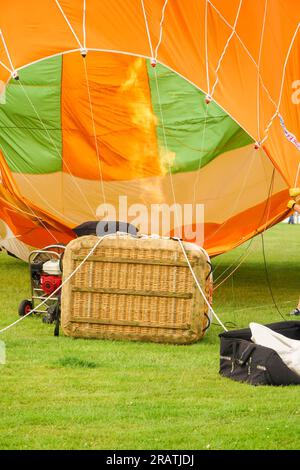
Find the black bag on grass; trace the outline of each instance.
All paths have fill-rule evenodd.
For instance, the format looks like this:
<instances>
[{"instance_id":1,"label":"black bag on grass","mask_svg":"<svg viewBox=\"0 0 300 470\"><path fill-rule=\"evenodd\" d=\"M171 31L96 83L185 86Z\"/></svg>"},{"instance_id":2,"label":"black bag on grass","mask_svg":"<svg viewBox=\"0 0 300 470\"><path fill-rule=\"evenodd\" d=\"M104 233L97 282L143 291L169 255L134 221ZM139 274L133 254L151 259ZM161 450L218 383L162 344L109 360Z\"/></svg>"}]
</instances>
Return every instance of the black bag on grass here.
<instances>
[{"instance_id":1,"label":"black bag on grass","mask_svg":"<svg viewBox=\"0 0 300 470\"><path fill-rule=\"evenodd\" d=\"M300 384L300 376L294 372L285 364L277 353L272 349L256 344L251 341L251 331L248 327L247 329L235 330L225 332L219 335L220 339L220 374L236 381L245 382L254 385L283 385ZM300 321L287 321L265 325L275 331L291 339L300 340Z\"/></svg>"}]
</instances>

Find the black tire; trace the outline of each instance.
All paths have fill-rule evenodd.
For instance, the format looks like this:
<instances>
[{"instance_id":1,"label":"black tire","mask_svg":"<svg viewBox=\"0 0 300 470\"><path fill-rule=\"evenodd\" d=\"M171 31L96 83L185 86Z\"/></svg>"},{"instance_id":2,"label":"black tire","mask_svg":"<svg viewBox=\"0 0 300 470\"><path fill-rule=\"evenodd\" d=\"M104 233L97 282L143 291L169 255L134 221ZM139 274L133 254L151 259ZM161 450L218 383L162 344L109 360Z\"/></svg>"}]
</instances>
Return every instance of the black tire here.
<instances>
[{"instance_id":1,"label":"black tire","mask_svg":"<svg viewBox=\"0 0 300 470\"><path fill-rule=\"evenodd\" d=\"M31 301L27 299L24 300L23 299L19 305L18 311L19 315L19 316L23 316L27 314L31 310L33 309L33 305Z\"/></svg>"}]
</instances>

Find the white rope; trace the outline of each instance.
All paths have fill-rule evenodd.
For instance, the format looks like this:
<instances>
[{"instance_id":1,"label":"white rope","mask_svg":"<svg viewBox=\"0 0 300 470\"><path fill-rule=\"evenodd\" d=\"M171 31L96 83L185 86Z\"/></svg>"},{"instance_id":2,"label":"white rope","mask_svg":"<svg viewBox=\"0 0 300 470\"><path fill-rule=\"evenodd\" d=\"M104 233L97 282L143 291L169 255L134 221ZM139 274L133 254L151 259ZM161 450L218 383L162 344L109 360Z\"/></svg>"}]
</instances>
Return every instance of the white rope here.
<instances>
[{"instance_id":1,"label":"white rope","mask_svg":"<svg viewBox=\"0 0 300 470\"><path fill-rule=\"evenodd\" d=\"M5 203L11 206L14 210L14 212L18 212L22 213L31 217L33 216L44 228L57 243L59 241L58 240L54 234L49 230L42 219L27 202L27 198L23 197L22 198L21 203L25 205L30 212L27 212L23 210L16 205L9 202L9 201L5 200ZM15 164L16 163L11 161L11 160L8 154L4 157L13 164L16 169L29 184L35 190L37 194L39 194L38 192L28 178L22 174L19 167ZM41 198L44 202L48 201L44 200L41 196ZM12 212L12 209L9 210ZM31 228L30 231L32 230Z\"/></svg>"},{"instance_id":2,"label":"white rope","mask_svg":"<svg viewBox=\"0 0 300 470\"><path fill-rule=\"evenodd\" d=\"M220 18L229 29L233 30L233 27L226 19L218 9L212 2L211 0L207 0L208 2L211 6L216 12ZM236 30L235 33L234 31L236 37L247 54L253 63L257 66L256 62L253 56L237 32Z\"/></svg>"},{"instance_id":3,"label":"white rope","mask_svg":"<svg viewBox=\"0 0 300 470\"><path fill-rule=\"evenodd\" d=\"M240 0L239 6L237 12L233 28L231 33L226 43L224 48L217 65L216 72L215 70L216 75L216 79L211 91L210 96L212 97L214 93L216 87L219 81L218 73L220 69L223 59L229 46L231 40L235 33L235 31L237 24L241 8L243 0Z\"/></svg>"},{"instance_id":4,"label":"white rope","mask_svg":"<svg viewBox=\"0 0 300 470\"><path fill-rule=\"evenodd\" d=\"M206 0L205 5L205 25L204 29L205 43L205 58L206 70L207 90L207 95L209 95L210 91L210 86L209 69L208 50L208 0Z\"/></svg>"},{"instance_id":5,"label":"white rope","mask_svg":"<svg viewBox=\"0 0 300 470\"><path fill-rule=\"evenodd\" d=\"M193 205L195 205L196 201L196 192L198 188L200 174L200 170L202 166L202 161L204 153L204 143L206 132L207 125L208 111L208 104L206 104L204 120L204 122L202 130L202 135L199 153L200 153L198 164L198 167L195 179L193 190Z\"/></svg>"},{"instance_id":6,"label":"white rope","mask_svg":"<svg viewBox=\"0 0 300 470\"><path fill-rule=\"evenodd\" d=\"M160 110L162 127L164 140L164 144L167 152L169 152L168 147L167 138L165 128L163 113L160 95L156 68L154 72L156 83L156 87L158 99ZM238 203L241 196L244 190L249 173L253 163L254 157L256 153L253 152L251 161L244 180L242 187L240 191L237 199L236 199L234 207ZM171 184L171 188L174 202L175 206L175 209L177 209L176 199L170 163L169 159L167 159L169 168L169 176ZM207 108L206 106L205 120L202 137L202 147L203 145L206 126L207 116ZM175 210L176 222L179 227L179 223L177 210ZM222 222L224 223L218 228L213 235L215 235L226 222ZM195 193L196 181L194 184L194 204L195 202ZM199 168L201 164L202 156L200 156L199 163Z\"/></svg>"},{"instance_id":7,"label":"white rope","mask_svg":"<svg viewBox=\"0 0 300 470\"><path fill-rule=\"evenodd\" d=\"M57 154L57 159L61 161L61 155L58 149L56 144L40 116L35 106L22 83L20 79L18 82L22 89L37 117L44 129L47 135L48 139L50 143L54 148ZM81 195L85 201L91 212L94 216L94 211L84 193L77 182L76 178L73 175L67 162L64 159L64 164L68 172L71 177L72 181L77 188ZM43 198L43 199L51 209L61 216L66 219L73 223L73 221L69 218L62 212L58 211L54 208ZM41 193L37 191L36 192L42 197Z\"/></svg>"},{"instance_id":8,"label":"white rope","mask_svg":"<svg viewBox=\"0 0 300 470\"><path fill-rule=\"evenodd\" d=\"M252 62L254 63L257 68L257 64L253 56L235 29L234 33L236 37L247 54ZM233 26L231 25L217 8L212 2L211 0L207 0L208 2L211 6L216 12L220 18L229 29L233 30Z\"/></svg>"},{"instance_id":9,"label":"white rope","mask_svg":"<svg viewBox=\"0 0 300 470\"><path fill-rule=\"evenodd\" d=\"M0 61L0 65L8 71L11 76L13 73L13 71L6 66L2 61Z\"/></svg>"},{"instance_id":10,"label":"white rope","mask_svg":"<svg viewBox=\"0 0 300 470\"><path fill-rule=\"evenodd\" d=\"M98 141L97 137L95 121L94 117L93 108L90 89L87 69L86 60L84 60L84 65L85 75L87 86L88 95L90 110L92 121L93 131L95 146L97 161L99 173L102 195L105 206L106 206L106 199L104 186L103 179L103 174L102 167L101 158L98 145Z\"/></svg>"},{"instance_id":11,"label":"white rope","mask_svg":"<svg viewBox=\"0 0 300 470\"><path fill-rule=\"evenodd\" d=\"M255 156L257 155L257 151L253 148L252 147L249 153L249 159L248 156L245 159L245 165L248 165L248 168L246 169L246 173L241 184L239 192L236 198L235 199L231 209L230 214L226 219L225 221L221 223L218 227L211 235L206 238L206 242L207 241L213 238L221 229L227 223L229 219L233 217L234 214L246 187L247 181L250 175L251 170L254 162Z\"/></svg>"},{"instance_id":12,"label":"white rope","mask_svg":"<svg viewBox=\"0 0 300 470\"><path fill-rule=\"evenodd\" d=\"M139 57L148 58L150 59L154 57L152 52L150 57L139 54L133 53L128 51L124 51L112 49L98 48L86 48L85 51L97 51L111 53L115 53L134 56ZM82 53L83 48L76 35L76 39L80 47L77 49L67 50L63 50L57 53L51 55L46 57L49 58L54 57L59 55L72 53L78 51ZM232 31L233 28L231 24L226 20L222 14L212 2L211 0L207 0L210 5L216 12L222 20ZM257 67L255 60L237 32L235 30L235 35L238 40L253 63ZM276 104L269 92L263 81L262 77L260 76L261 85L265 91L275 108ZM192 84L197 88L200 89L198 85L191 81L186 77L181 74L177 71L166 65L164 65ZM20 70L34 64L40 62L46 58L42 58L28 63L18 68ZM66 17L59 4L56 6L58 6L69 26L70 27L70 23ZM0 62L0 66L1 64L10 74L14 74L6 65ZM240 127L244 129L243 125L239 123L236 119L231 116L237 124L238 123ZM149 43L151 49L153 51L151 39ZM145 19L145 13L144 15L145 21L148 27L147 16ZM250 136L255 140L257 139L254 137L247 131ZM151 38L148 36L148 40ZM145 11L143 8L143 12Z\"/></svg>"},{"instance_id":13,"label":"white rope","mask_svg":"<svg viewBox=\"0 0 300 470\"><path fill-rule=\"evenodd\" d=\"M228 275L224 278L217 284L215 285L213 290L215 291L216 290L225 282L236 272L249 256L252 252L254 247L254 245L251 250L251 244L249 244L249 245L246 249L246 253L245 251L244 255L240 261ZM228 267L215 281L215 284L219 278L223 276L228 269ZM232 268L233 266L232 264L229 268Z\"/></svg>"},{"instance_id":14,"label":"white rope","mask_svg":"<svg viewBox=\"0 0 300 470\"><path fill-rule=\"evenodd\" d=\"M298 180L299 176L300 168L300 161L298 164L295 180L294 183L294 187L298 186L297 185Z\"/></svg>"},{"instance_id":15,"label":"white rope","mask_svg":"<svg viewBox=\"0 0 300 470\"><path fill-rule=\"evenodd\" d=\"M17 320L11 324L4 328L0 330L0 334L1 334L8 330L22 321L36 310L40 308L42 306L58 292L76 273L87 260L103 240L103 239L107 237L112 234L108 234L101 237L92 248L90 251L75 269L63 282L59 287L54 290L51 294L36 307L31 310L25 315L21 317Z\"/></svg>"},{"instance_id":16,"label":"white rope","mask_svg":"<svg viewBox=\"0 0 300 470\"><path fill-rule=\"evenodd\" d=\"M38 221L52 237L57 243L59 241L58 240L54 234L50 231L44 223L42 219L37 214L34 210L34 209L30 207L30 205L26 203L27 198L23 197L22 198L21 203L25 205L30 212L27 212L22 209L15 204L14 204L7 200L5 200L5 204L12 207L12 209L7 209L8 211L21 213L31 217L34 216ZM13 164L19 173L20 171L19 167L14 162L13 163L8 155L5 157ZM22 235L18 235L19 238ZM31 184L29 180L27 181ZM14 237L17 238L17 236Z\"/></svg>"},{"instance_id":17,"label":"white rope","mask_svg":"<svg viewBox=\"0 0 300 470\"><path fill-rule=\"evenodd\" d=\"M197 278L189 260L182 242L179 238L173 238L179 242L181 248L188 265L195 282L203 298L209 309L222 328L225 330L223 331L228 331L227 329L218 316L208 301L204 292Z\"/></svg>"},{"instance_id":18,"label":"white rope","mask_svg":"<svg viewBox=\"0 0 300 470\"><path fill-rule=\"evenodd\" d=\"M158 100L160 109L161 119L165 148L167 152L169 152L168 147L167 138L165 128L163 113L160 95L156 68L154 72L155 77ZM248 175L250 173L250 169L253 163L255 153L253 151L252 157L246 176L238 197L236 201L236 205L237 204L245 187ZM176 199L170 163L168 158L169 174L172 193L175 206L175 209L177 209ZM206 106L205 121L202 137L202 144L203 146L206 125L207 117L207 108ZM176 222L179 227L179 222L178 217L177 210L175 210ZM195 202L195 189L196 181L194 184L194 204ZM200 157L199 166L201 165L202 156ZM220 226L215 233L221 228ZM207 252L202 248L203 252ZM225 329L227 332L226 328L222 325ZM209 258L207 254L205 255ZM216 319L217 317L215 313Z\"/></svg>"},{"instance_id":19,"label":"white rope","mask_svg":"<svg viewBox=\"0 0 300 470\"><path fill-rule=\"evenodd\" d=\"M35 187L27 177L21 171L19 166L15 164L15 162L10 159L9 155L6 155L5 157L15 168L24 181L29 184L29 185L33 190L41 199L52 211L57 213L60 217L63 215L52 206L49 203ZM33 208L32 208L27 204L26 199L28 199L23 196L22 197L22 201L31 212L32 213L28 213L17 206L6 201L5 202L10 205L15 209L22 213L29 215L34 215L39 222L43 223L41 217L37 215ZM66 217L64 218L68 220L73 224L76 223L71 219L67 217Z\"/></svg>"},{"instance_id":20,"label":"white rope","mask_svg":"<svg viewBox=\"0 0 300 470\"><path fill-rule=\"evenodd\" d=\"M291 51L298 33L300 27L300 23L299 22L295 31L288 49L286 57L284 64L282 78L279 97L277 108L278 113L281 104L283 89L285 79L286 71L287 64L290 56Z\"/></svg>"},{"instance_id":21,"label":"white rope","mask_svg":"<svg viewBox=\"0 0 300 470\"><path fill-rule=\"evenodd\" d=\"M252 306L237 309L233 310L234 315L235 313L247 310L252 310L264 308L269 307L274 307L274 303L270 303L272 304L263 304L256 306L255 307L251 305ZM300 300L298 299L300 298L292 300L284 301L280 302L280 304L287 304L294 303Z\"/></svg>"},{"instance_id":22,"label":"white rope","mask_svg":"<svg viewBox=\"0 0 300 470\"><path fill-rule=\"evenodd\" d=\"M286 74L286 69L290 54L296 38L300 27L300 23L299 22L294 33L288 49L283 68L281 83L278 101L276 106L276 110L271 119L264 132L266 134L261 143L263 144L267 139L269 135L269 131L275 119L279 114L279 112L281 104L282 97Z\"/></svg>"},{"instance_id":23,"label":"white rope","mask_svg":"<svg viewBox=\"0 0 300 470\"><path fill-rule=\"evenodd\" d=\"M163 113L160 95L156 67L154 73L155 75L156 87L158 99L160 110L162 127L164 140L164 145L167 152L167 158L169 170L169 176L171 184L171 188L175 207L175 211L176 221L178 228L180 227L178 215L177 210L175 191L171 169L170 160L168 157L168 153L169 153L166 133L165 128ZM212 307L207 300L205 294L204 294L186 254L185 250L181 241L180 238L173 237L177 239L181 247L188 264L193 276L198 288L200 291L209 309L216 319L218 321L225 331L227 331L226 327L223 324L214 311ZM210 263L210 259L206 251L203 247L200 247L205 256ZM213 279L212 271L210 274L211 280ZM207 107L206 109L206 117L207 115ZM204 131L205 133L205 126Z\"/></svg>"},{"instance_id":24,"label":"white rope","mask_svg":"<svg viewBox=\"0 0 300 470\"><path fill-rule=\"evenodd\" d=\"M163 132L164 146L166 153L167 151L167 156L168 170L171 187L172 195L175 207L174 213L175 213L177 227L180 228L180 224L178 215L175 191L171 169L169 151L166 133L165 128L163 112L162 107L160 94L158 81L157 74L157 70L155 67L154 71L156 86L157 93L160 111L162 128Z\"/></svg>"},{"instance_id":25,"label":"white rope","mask_svg":"<svg viewBox=\"0 0 300 470\"><path fill-rule=\"evenodd\" d=\"M6 204L11 207L7 209L7 210L11 212L18 212L22 214L28 215L31 217L33 214L42 224L42 219L40 219L34 211L34 210L30 208L31 207L27 205L25 201L24 202L24 203L31 212L28 212L22 209L16 205L6 200L5 199L5 204Z\"/></svg>"},{"instance_id":26,"label":"white rope","mask_svg":"<svg viewBox=\"0 0 300 470\"><path fill-rule=\"evenodd\" d=\"M58 0L54 0L56 4L64 18L74 37L80 47L81 51L83 48L83 47L79 39L70 22L65 13Z\"/></svg>"},{"instance_id":27,"label":"white rope","mask_svg":"<svg viewBox=\"0 0 300 470\"><path fill-rule=\"evenodd\" d=\"M241 45L250 59L254 64L257 69L258 69L258 65L255 60L251 53L247 47L244 43L239 34L235 30L235 36L238 40ZM207 0L208 2L225 24L232 30L233 30L233 26L231 25L217 8L212 2L211 0ZM276 104L272 97L263 80L261 76L262 75L259 76L261 84L268 97L276 109Z\"/></svg>"},{"instance_id":28,"label":"white rope","mask_svg":"<svg viewBox=\"0 0 300 470\"><path fill-rule=\"evenodd\" d=\"M149 44L151 57L154 59L154 53L151 39L149 27L147 17L146 10L145 12L144 0L140 0L143 12L144 19L145 23L148 40Z\"/></svg>"},{"instance_id":29,"label":"white rope","mask_svg":"<svg viewBox=\"0 0 300 470\"><path fill-rule=\"evenodd\" d=\"M217 276L214 280L215 283L226 274L231 268L235 268L236 266L240 265L240 261L244 259L248 256L247 254L251 249L252 244L254 239L254 237L252 237L244 252L235 259L226 269ZM220 259L219 263L214 264L214 272L215 272L222 262ZM214 290L218 287L216 286L215 285ZM234 271L235 270L231 271L234 272Z\"/></svg>"},{"instance_id":30,"label":"white rope","mask_svg":"<svg viewBox=\"0 0 300 470\"><path fill-rule=\"evenodd\" d=\"M273 194L274 183L275 173L275 167L272 173L270 186L269 188L267 200L266 205L264 209L263 216L266 208L267 212L266 217L263 223L263 217L259 221L258 225L262 223L265 225L264 229L261 234L263 235L267 229L267 223L269 218L271 206L271 198ZM214 288L215 291L218 288L227 280L231 277L238 268L242 265L246 258L250 255L251 251L251 246L254 239L253 237L241 258L241 260L233 270L221 281ZM215 282L223 276L229 268L233 267L235 263L231 263L233 264L227 268L224 272L219 275ZM256 232L259 227L257 226ZM252 251L253 249L255 247L252 247Z\"/></svg>"},{"instance_id":31,"label":"white rope","mask_svg":"<svg viewBox=\"0 0 300 470\"><path fill-rule=\"evenodd\" d=\"M0 31L0 36L2 40L3 45L8 59L11 67L11 70L8 69L5 65L1 63L1 65L2 65L10 72L12 76L17 76L17 73L13 65L9 51L7 47L6 42L3 34L1 29Z\"/></svg>"},{"instance_id":32,"label":"white rope","mask_svg":"<svg viewBox=\"0 0 300 470\"><path fill-rule=\"evenodd\" d=\"M83 0L83 47L85 51L86 49L86 0Z\"/></svg>"},{"instance_id":33,"label":"white rope","mask_svg":"<svg viewBox=\"0 0 300 470\"><path fill-rule=\"evenodd\" d=\"M165 0L165 2L162 9L162 12L160 24L160 30L159 39L155 50L155 54L154 58L157 60L158 55L158 51L162 40L163 30L163 26L165 14L165 12L168 2L168 0Z\"/></svg>"},{"instance_id":34,"label":"white rope","mask_svg":"<svg viewBox=\"0 0 300 470\"><path fill-rule=\"evenodd\" d=\"M278 110L276 109L275 113L274 113L269 122L267 126L264 131L265 136L264 137L261 141L260 144L263 145L268 138L269 134L269 131L272 126L273 123L275 119L278 115Z\"/></svg>"},{"instance_id":35,"label":"white rope","mask_svg":"<svg viewBox=\"0 0 300 470\"><path fill-rule=\"evenodd\" d=\"M12 160L8 154L5 154L5 159L13 166L14 166L17 171L22 178L32 189L40 198L49 209L56 213L59 217L63 216L67 220L68 220L73 223L75 223L73 221L60 212L55 209L43 196L36 188L27 176L22 172L20 168L16 163L16 162ZM29 208L27 209L33 210L27 205L24 201L24 204ZM34 214L37 218L37 219L41 220L40 217L35 214Z\"/></svg>"},{"instance_id":36,"label":"white rope","mask_svg":"<svg viewBox=\"0 0 300 470\"><path fill-rule=\"evenodd\" d=\"M261 139L260 130L260 72L261 58L263 41L264 37L266 18L267 9L268 5L268 0L265 0L265 4L263 20L261 35L260 41L259 54L257 68L258 75L257 78L257 128L259 143Z\"/></svg>"},{"instance_id":37,"label":"white rope","mask_svg":"<svg viewBox=\"0 0 300 470\"><path fill-rule=\"evenodd\" d=\"M237 258L237 264L235 268L221 281L214 287L214 291L221 286L224 282L230 278L239 267L243 264L245 260L249 255L251 251L251 246L254 239L253 237L252 237L249 244L245 250L245 252ZM272 191L274 184L274 171L276 170L273 170L270 189L271 190L271 194L268 194L267 204L266 204L265 208L269 207L268 208L268 212L264 223L265 227L262 233L264 234L267 229L267 225L266 225L269 217L271 202ZM223 275L224 277L225 273L235 265L236 261L235 261L230 265L215 279L215 284ZM252 249L252 251L254 247L253 245ZM215 268L219 265L216 265L215 267Z\"/></svg>"},{"instance_id":38,"label":"white rope","mask_svg":"<svg viewBox=\"0 0 300 470\"><path fill-rule=\"evenodd\" d=\"M112 53L131 56L134 57L139 57L143 59L147 59L151 60L151 56L131 52L127 51L123 51L115 49L95 48L86 48L87 52L91 51L97 52ZM51 58L76 52L82 52L82 50L78 48L78 49L67 50L63 50L57 53L29 62L22 66L18 67L19 71L26 68L30 66ZM199 85L166 63L160 61L160 64L177 75L183 79L188 83L192 85L198 90L205 94L206 90L201 88ZM255 141L256 137L251 134L251 130L245 128L242 122L241 122L234 116L224 109L220 103L215 100L215 103L235 122Z\"/></svg>"}]
</instances>

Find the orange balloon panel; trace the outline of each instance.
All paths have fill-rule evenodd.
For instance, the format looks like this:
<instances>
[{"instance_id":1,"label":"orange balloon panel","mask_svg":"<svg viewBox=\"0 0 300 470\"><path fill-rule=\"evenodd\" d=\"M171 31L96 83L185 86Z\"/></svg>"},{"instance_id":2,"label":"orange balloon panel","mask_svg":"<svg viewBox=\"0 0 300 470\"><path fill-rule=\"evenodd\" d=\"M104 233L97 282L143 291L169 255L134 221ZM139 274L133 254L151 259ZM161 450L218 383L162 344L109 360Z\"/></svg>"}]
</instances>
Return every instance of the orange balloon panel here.
<instances>
[{"instance_id":1,"label":"orange balloon panel","mask_svg":"<svg viewBox=\"0 0 300 470\"><path fill-rule=\"evenodd\" d=\"M71 228L85 220L99 217L101 204L105 202L118 209L120 197L126 196L132 205L140 202L148 207L157 203L204 204L205 245L212 254L228 250L285 217L289 187L300 185L300 62L300 41L299 37L300 7L298 0L230 0L67 0L2 1L0 23L0 126L1 170L0 199L2 238L7 244L12 232L23 244L40 247L51 236L69 240L73 236ZM266 215L263 209L271 202Z\"/></svg>"},{"instance_id":2,"label":"orange balloon panel","mask_svg":"<svg viewBox=\"0 0 300 470\"><path fill-rule=\"evenodd\" d=\"M69 54L63 57L62 98L63 158L64 171L83 178L93 179L116 180L120 179L124 180L162 174L156 139L156 117L153 113L145 61L140 58L129 58L125 56L106 54L90 53L84 62L79 55Z\"/></svg>"}]
</instances>

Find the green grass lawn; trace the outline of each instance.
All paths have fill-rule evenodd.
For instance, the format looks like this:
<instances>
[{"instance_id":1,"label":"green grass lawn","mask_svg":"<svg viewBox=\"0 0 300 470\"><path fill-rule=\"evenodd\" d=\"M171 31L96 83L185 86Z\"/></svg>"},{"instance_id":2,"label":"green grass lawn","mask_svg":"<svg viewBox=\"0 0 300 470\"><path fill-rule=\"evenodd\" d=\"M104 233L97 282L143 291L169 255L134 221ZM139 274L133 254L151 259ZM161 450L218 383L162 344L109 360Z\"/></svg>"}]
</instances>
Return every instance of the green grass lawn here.
<instances>
[{"instance_id":1,"label":"green grass lawn","mask_svg":"<svg viewBox=\"0 0 300 470\"><path fill-rule=\"evenodd\" d=\"M40 318L28 318L0 337L6 343L7 364L0 366L0 449L263 449L300 449L300 419L299 390L296 386L284 387L255 387L219 377L219 327L213 325L204 339L195 345L181 346L94 340L75 340L65 337L53 338L53 325L43 325ZM242 253L249 255L236 273L216 290L214 300L215 310L225 322L234 322L237 328L247 326L250 320L265 323L282 320L274 306L266 280L260 237L256 237L247 252L248 243L213 260L216 280L229 267L235 267ZM266 257L271 283L278 306L285 316L295 304L300 290L300 227L280 224L265 234ZM2 254L0 258L0 328L16 320L19 301L29 295L29 280L27 264Z\"/></svg>"}]
</instances>

